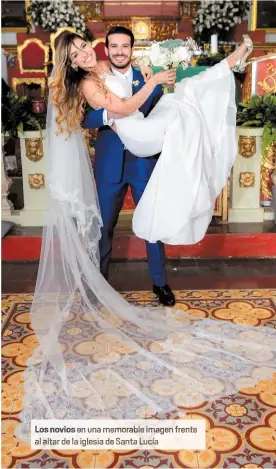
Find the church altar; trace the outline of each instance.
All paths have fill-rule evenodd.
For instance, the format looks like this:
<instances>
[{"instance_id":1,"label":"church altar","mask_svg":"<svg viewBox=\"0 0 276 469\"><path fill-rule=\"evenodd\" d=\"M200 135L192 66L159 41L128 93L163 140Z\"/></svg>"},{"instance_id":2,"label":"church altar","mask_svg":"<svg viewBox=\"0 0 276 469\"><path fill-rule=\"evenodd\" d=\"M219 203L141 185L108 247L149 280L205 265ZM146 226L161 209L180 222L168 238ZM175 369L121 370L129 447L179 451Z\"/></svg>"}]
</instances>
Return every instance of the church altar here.
<instances>
[{"instance_id":1,"label":"church altar","mask_svg":"<svg viewBox=\"0 0 276 469\"><path fill-rule=\"evenodd\" d=\"M185 39L194 35L193 22L197 12L199 2L181 2L176 0L152 2L131 0L126 2L116 1L83 2L76 0L84 17L84 21L93 36L93 45L98 58L105 58L104 47L106 31L118 24L132 29L136 40L134 52L146 48L150 41L162 41L168 39ZM68 26L51 31L33 24L32 29L11 27L2 30L3 36L2 50L5 67L5 79L9 86L20 94L29 94L29 86L34 88L33 92L36 100L36 93L47 96L49 66L54 63L54 40L63 28L68 30ZM247 222L248 204L246 195L257 208L259 201L260 185L266 181L275 159L275 154L266 169L268 159L261 161L260 153L255 156L255 150L248 156L244 146L250 141L252 148L260 148L257 144L258 137L242 131L238 136L239 142L239 150L235 165L235 181L233 181L233 173L227 185L217 199L214 215L226 222L243 211L243 221ZM31 132L21 137L22 175L24 190L24 210L12 210L7 200L9 182L4 177L2 185L2 200L7 202L4 206L4 217L26 226L40 225L45 207L45 201L47 197L47 148L39 132ZM261 94L267 93L267 87L275 89L275 60L276 42L266 42L266 31L255 25L249 33L254 42L254 51L252 55L256 60L249 69L242 89L244 101L248 101L254 91ZM245 20L235 26L231 39L231 44L219 42L218 46L225 50L234 44L240 42L244 33L248 32L248 22ZM180 66L177 70L176 81L196 75L209 67L194 65L184 70ZM130 217L134 209L131 191L128 191L120 215ZM228 192L230 196L231 217L228 219ZM237 85L237 103L241 100L240 91ZM241 176L250 177L250 182L244 183ZM261 171L260 164L265 175L260 179L257 174ZM208 44L204 44L203 50L208 54ZM141 16L141 3L143 3L143 16ZM93 159L93 148L90 148L90 153ZM258 219L266 218L266 212ZM268 62L265 54L270 54ZM2 172L5 173L2 159ZM34 204L34 198L39 203ZM40 166L44 162L45 168ZM91 137L87 136L87 142ZM237 197L233 197L233 191ZM248 197L254 193L254 197ZM274 51L274 56L270 53Z\"/></svg>"}]
</instances>

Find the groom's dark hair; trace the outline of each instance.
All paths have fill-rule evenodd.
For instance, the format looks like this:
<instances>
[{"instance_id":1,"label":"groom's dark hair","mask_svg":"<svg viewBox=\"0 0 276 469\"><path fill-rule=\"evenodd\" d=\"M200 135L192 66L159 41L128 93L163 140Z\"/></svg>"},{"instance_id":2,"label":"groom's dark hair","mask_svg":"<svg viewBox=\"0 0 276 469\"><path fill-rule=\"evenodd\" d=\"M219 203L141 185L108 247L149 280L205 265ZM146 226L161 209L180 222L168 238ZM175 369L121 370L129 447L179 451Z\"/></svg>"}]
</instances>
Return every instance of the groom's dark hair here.
<instances>
[{"instance_id":1,"label":"groom's dark hair","mask_svg":"<svg viewBox=\"0 0 276 469\"><path fill-rule=\"evenodd\" d=\"M110 35L117 34L123 34L129 36L131 40L131 47L133 47L134 43L134 37L133 32L129 29L119 25L118 26L112 27L108 32L106 38L106 46L108 49L108 40Z\"/></svg>"}]
</instances>

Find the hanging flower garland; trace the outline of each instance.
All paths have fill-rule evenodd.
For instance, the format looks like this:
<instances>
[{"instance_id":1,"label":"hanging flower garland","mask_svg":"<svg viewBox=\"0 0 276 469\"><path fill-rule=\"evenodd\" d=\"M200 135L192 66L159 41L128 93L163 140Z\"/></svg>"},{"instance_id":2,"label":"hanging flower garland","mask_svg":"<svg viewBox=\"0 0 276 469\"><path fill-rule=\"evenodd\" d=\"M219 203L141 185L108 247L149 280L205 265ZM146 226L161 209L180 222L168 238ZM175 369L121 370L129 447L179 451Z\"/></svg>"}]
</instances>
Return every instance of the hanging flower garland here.
<instances>
[{"instance_id":1,"label":"hanging flower garland","mask_svg":"<svg viewBox=\"0 0 276 469\"><path fill-rule=\"evenodd\" d=\"M37 0L31 0L29 10L28 8L28 13L31 17L32 23L44 29L55 33L59 28L69 26L75 29L77 33L82 34L86 31L85 18L81 13L79 7L75 6L72 0L58 0L60 1L52 0L45 1Z\"/></svg>"},{"instance_id":2,"label":"hanging flower garland","mask_svg":"<svg viewBox=\"0 0 276 469\"><path fill-rule=\"evenodd\" d=\"M204 42L209 41L211 34L217 34L222 39L229 34L230 31L245 18L250 6L250 2L247 0L243 1L213 0L209 1L203 0L201 3L196 16L193 22L196 39Z\"/></svg>"}]
</instances>

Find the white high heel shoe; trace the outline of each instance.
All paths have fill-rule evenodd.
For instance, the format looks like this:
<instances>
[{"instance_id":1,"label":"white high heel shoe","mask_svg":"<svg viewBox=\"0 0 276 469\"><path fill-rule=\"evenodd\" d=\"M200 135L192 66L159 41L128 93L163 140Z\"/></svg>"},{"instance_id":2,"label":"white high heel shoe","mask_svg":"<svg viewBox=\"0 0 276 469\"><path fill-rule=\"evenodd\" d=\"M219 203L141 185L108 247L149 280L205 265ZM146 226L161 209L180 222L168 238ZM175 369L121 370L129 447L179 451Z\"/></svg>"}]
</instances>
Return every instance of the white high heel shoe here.
<instances>
[{"instance_id":1,"label":"white high heel shoe","mask_svg":"<svg viewBox=\"0 0 276 469\"><path fill-rule=\"evenodd\" d=\"M242 58L237 60L237 61L234 67L232 67L232 71L242 73L245 69L248 64L246 61L246 60L253 50L253 43L250 37L246 34L244 35L243 36L244 42L247 47L248 50Z\"/></svg>"}]
</instances>

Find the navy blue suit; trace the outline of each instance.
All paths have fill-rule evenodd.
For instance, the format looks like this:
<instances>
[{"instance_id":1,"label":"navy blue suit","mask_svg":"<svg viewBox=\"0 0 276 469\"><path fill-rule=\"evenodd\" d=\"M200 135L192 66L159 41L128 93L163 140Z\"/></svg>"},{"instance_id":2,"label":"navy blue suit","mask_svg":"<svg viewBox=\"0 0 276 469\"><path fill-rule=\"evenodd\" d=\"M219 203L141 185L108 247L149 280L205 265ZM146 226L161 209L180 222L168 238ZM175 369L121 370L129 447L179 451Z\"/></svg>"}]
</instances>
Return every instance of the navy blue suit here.
<instances>
[{"instance_id":1,"label":"navy blue suit","mask_svg":"<svg viewBox=\"0 0 276 469\"><path fill-rule=\"evenodd\" d=\"M102 237L100 241L101 273L107 278L112 246L113 235L128 187L130 185L134 202L137 206L157 161L159 155L147 158L140 158L135 156L126 149L117 134L108 126L103 126L103 109L98 110L91 110L85 115L84 124L84 128L99 128L98 133L95 150L95 175L102 218L103 220ZM149 271L155 285L162 286L166 285L165 260L164 246L161 242L155 243L146 243ZM147 100L140 109L146 117L163 94L162 88L159 84ZM137 70L133 68L133 93L136 93L145 84L142 74Z\"/></svg>"}]
</instances>

